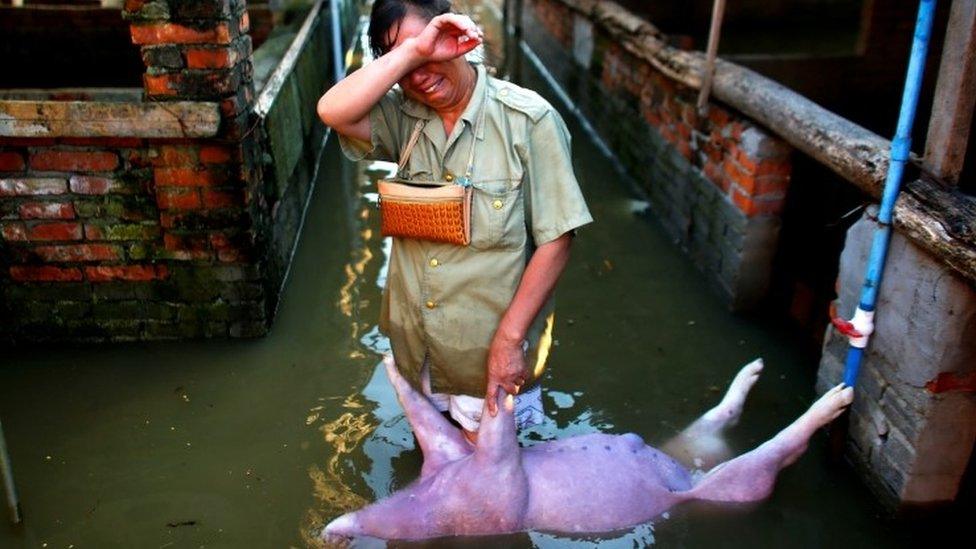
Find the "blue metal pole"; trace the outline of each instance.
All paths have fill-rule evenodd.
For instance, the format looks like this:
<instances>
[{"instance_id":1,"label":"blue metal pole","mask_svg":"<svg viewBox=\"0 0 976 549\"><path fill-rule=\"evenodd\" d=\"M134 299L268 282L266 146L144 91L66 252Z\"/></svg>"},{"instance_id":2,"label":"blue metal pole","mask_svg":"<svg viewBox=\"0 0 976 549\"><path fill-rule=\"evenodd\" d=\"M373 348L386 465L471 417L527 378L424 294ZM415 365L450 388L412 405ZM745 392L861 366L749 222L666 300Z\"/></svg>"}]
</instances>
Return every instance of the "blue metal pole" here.
<instances>
[{"instance_id":1,"label":"blue metal pole","mask_svg":"<svg viewBox=\"0 0 976 549\"><path fill-rule=\"evenodd\" d=\"M891 145L889 166L878 217L879 226L875 233L858 308L851 322L853 329L857 331L856 337L849 334L850 344L845 365L844 383L848 386L855 386L868 337L873 329L873 317L889 245L893 209L900 187L905 165L909 158L911 143L911 133L920 91L935 8L936 0L921 0L915 27L914 37L901 104L896 133Z\"/></svg>"}]
</instances>

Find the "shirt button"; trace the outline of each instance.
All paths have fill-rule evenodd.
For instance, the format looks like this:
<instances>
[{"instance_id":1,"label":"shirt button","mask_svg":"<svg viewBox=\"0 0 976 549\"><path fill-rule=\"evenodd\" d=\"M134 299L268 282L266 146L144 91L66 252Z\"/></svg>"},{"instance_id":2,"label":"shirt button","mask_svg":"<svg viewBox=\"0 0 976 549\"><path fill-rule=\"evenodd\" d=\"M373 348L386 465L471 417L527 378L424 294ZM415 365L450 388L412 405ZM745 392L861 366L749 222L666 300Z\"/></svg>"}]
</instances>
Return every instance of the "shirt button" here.
<instances>
[{"instance_id":1,"label":"shirt button","mask_svg":"<svg viewBox=\"0 0 976 549\"><path fill-rule=\"evenodd\" d=\"M499 91L499 95L504 96L508 94L508 89L506 88L504 88Z\"/></svg>"},{"instance_id":2,"label":"shirt button","mask_svg":"<svg viewBox=\"0 0 976 549\"><path fill-rule=\"evenodd\" d=\"M429 264L431 267L436 267L439 265L439 261L435 258L431 258L433 259L430 259Z\"/></svg>"},{"instance_id":3,"label":"shirt button","mask_svg":"<svg viewBox=\"0 0 976 549\"><path fill-rule=\"evenodd\" d=\"M503 201L497 199L493 201L492 206L494 209L499 210L503 207Z\"/></svg>"},{"instance_id":4,"label":"shirt button","mask_svg":"<svg viewBox=\"0 0 976 549\"><path fill-rule=\"evenodd\" d=\"M432 301L427 301L426 303L426 307L429 309L433 309L436 307L436 303Z\"/></svg>"},{"instance_id":5,"label":"shirt button","mask_svg":"<svg viewBox=\"0 0 976 549\"><path fill-rule=\"evenodd\" d=\"M454 176L451 174L449 173L445 175L445 180L449 182L451 182L454 180Z\"/></svg>"}]
</instances>

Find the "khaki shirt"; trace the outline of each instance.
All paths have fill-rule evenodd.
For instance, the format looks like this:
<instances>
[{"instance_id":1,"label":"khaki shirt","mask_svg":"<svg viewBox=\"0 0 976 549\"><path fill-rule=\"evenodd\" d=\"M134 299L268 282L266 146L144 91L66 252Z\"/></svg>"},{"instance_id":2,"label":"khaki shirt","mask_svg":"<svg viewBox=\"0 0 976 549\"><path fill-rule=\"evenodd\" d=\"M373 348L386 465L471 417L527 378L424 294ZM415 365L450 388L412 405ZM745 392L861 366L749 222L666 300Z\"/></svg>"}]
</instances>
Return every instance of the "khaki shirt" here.
<instances>
[{"instance_id":1,"label":"khaki shirt","mask_svg":"<svg viewBox=\"0 0 976 549\"><path fill-rule=\"evenodd\" d=\"M428 120L411 154L402 177L416 180L449 181L464 174L472 141L476 138L472 176L471 242L467 247L405 238L394 238L381 310L380 329L390 338L395 360L404 376L416 387L420 387L420 371L426 356L429 360L433 392L485 396L487 351L499 322L511 302L531 253L537 247L592 221L573 170L570 154L570 135L557 111L537 93L488 76L483 66L477 64L477 83L471 100L448 137L440 119L429 107L404 97L398 86L386 94L370 112L371 144L340 136L343 152L352 160L367 158L396 162L418 119ZM527 333L526 363L534 377L526 383L531 384L542 374L551 341L552 303L549 299ZM487 109L481 130L473 135L482 106Z\"/></svg>"}]
</instances>

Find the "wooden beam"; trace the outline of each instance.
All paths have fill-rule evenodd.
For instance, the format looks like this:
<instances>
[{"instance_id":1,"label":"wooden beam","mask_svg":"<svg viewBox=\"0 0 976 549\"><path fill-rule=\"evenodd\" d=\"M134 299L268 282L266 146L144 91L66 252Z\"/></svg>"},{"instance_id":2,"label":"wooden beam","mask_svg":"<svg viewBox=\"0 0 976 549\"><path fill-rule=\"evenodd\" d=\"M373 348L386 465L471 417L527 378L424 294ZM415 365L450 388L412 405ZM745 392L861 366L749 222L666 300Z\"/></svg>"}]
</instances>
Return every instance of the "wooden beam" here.
<instances>
[{"instance_id":1,"label":"wooden beam","mask_svg":"<svg viewBox=\"0 0 976 549\"><path fill-rule=\"evenodd\" d=\"M925 146L924 164L927 170L941 180L951 184L958 184L965 157L976 96L976 2L969 0L956 0L952 3Z\"/></svg>"},{"instance_id":2,"label":"wooden beam","mask_svg":"<svg viewBox=\"0 0 976 549\"><path fill-rule=\"evenodd\" d=\"M718 59L713 80L712 96L761 124L768 130L832 170L875 199L880 197L887 171L890 141L820 106L796 92L749 69ZM976 283L976 199L929 181L918 180L902 183L902 193L895 206L894 223L911 240L943 261L972 283ZM700 52L681 51L668 45L663 34L651 24L609 0L558 0L594 20L623 48L678 83L693 89L700 89L706 65L705 55ZM962 4L976 4L966 0Z\"/></svg>"},{"instance_id":3,"label":"wooden beam","mask_svg":"<svg viewBox=\"0 0 976 549\"><path fill-rule=\"evenodd\" d=\"M720 36L721 27L725 9L725 0L714 0L706 56L706 66L696 105L699 115L704 115L711 88Z\"/></svg>"},{"instance_id":4,"label":"wooden beam","mask_svg":"<svg viewBox=\"0 0 976 549\"><path fill-rule=\"evenodd\" d=\"M92 101L0 100L0 137L130 137L153 138L195 138L212 137L217 134L220 123L219 104L211 102L171 102L125 103Z\"/></svg>"}]
</instances>

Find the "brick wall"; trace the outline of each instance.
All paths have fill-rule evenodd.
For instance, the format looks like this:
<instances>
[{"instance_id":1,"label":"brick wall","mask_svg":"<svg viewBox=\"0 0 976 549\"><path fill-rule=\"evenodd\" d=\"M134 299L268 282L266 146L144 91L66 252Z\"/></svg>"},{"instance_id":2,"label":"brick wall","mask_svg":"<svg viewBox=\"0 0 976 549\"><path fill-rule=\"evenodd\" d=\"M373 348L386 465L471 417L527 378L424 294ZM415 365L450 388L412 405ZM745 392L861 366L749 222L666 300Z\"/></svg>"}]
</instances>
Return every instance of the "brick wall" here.
<instances>
[{"instance_id":1,"label":"brick wall","mask_svg":"<svg viewBox=\"0 0 976 549\"><path fill-rule=\"evenodd\" d=\"M766 292L791 170L791 150L783 141L736 112L712 100L701 117L694 108L698 92L677 83L634 54L587 11L588 3L553 0L534 0L526 4L523 27L541 30L525 34L525 39L595 127L650 199L652 209L666 230L689 251L692 258L736 310L756 307Z\"/></svg>"},{"instance_id":2,"label":"brick wall","mask_svg":"<svg viewBox=\"0 0 976 549\"><path fill-rule=\"evenodd\" d=\"M3 305L0 309L0 335L16 340L73 339L112 340L259 335L265 333L280 280L271 280L263 271L262 228L254 222L268 206L261 193L257 145L249 130L253 126L250 40L244 0L208 0L193 2L129 0L124 4L133 40L145 63L144 96L153 103L172 101L174 118L188 100L216 105L221 115L211 138L151 138L134 120L127 136L78 137L65 134L48 138L0 137L0 214Z\"/></svg>"}]
</instances>

